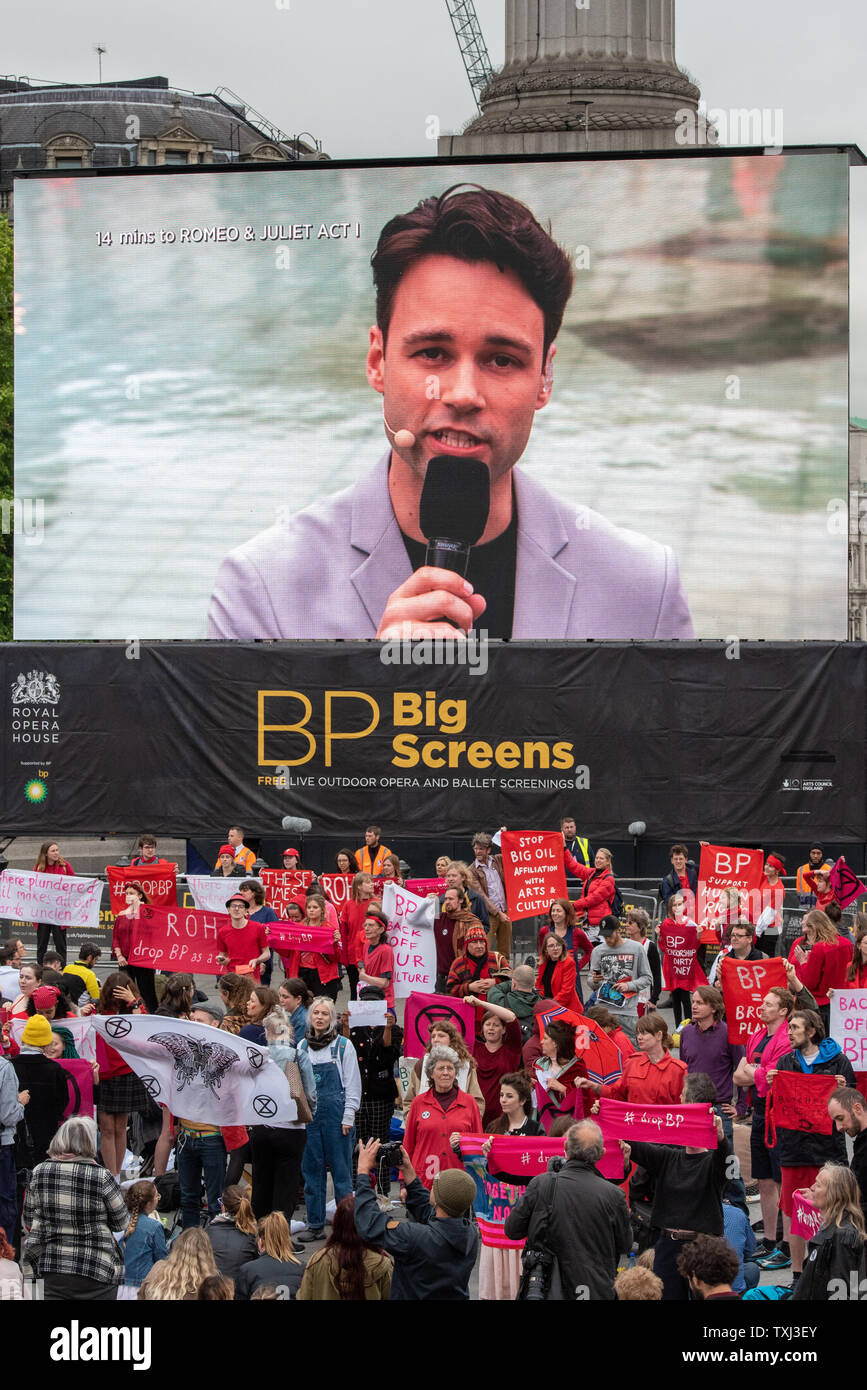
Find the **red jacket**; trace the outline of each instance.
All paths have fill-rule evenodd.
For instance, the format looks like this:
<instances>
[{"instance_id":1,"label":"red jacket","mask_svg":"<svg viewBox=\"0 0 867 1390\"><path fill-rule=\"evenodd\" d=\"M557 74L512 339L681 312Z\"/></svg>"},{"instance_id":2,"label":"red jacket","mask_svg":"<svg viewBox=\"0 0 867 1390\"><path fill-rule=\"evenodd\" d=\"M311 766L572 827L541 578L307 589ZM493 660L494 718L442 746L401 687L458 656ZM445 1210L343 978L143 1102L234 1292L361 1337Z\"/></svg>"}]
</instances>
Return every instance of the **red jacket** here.
<instances>
[{"instance_id":1,"label":"red jacket","mask_svg":"<svg viewBox=\"0 0 867 1390\"><path fill-rule=\"evenodd\" d=\"M581 897L573 902L577 917L582 915L586 912L589 925L596 926L610 911L616 889L615 878L609 869L598 870L589 868L582 864L564 847L564 861L569 872L583 881L586 887Z\"/></svg>"},{"instance_id":2,"label":"red jacket","mask_svg":"<svg viewBox=\"0 0 867 1390\"><path fill-rule=\"evenodd\" d=\"M567 955L555 963L550 991L543 989L543 976L548 963L546 958L540 960L536 983L536 988L542 997L554 999L566 1008L578 1013L583 1013L583 1008L575 990L576 966L573 956Z\"/></svg>"},{"instance_id":3,"label":"red jacket","mask_svg":"<svg viewBox=\"0 0 867 1390\"><path fill-rule=\"evenodd\" d=\"M593 948L593 944L583 930L576 926L571 929L572 948L571 952L576 961L577 970L582 970L588 965ZM545 923L540 929L538 937L538 951L541 956L543 952L545 939L554 933L549 923ZM567 940L569 935L567 930Z\"/></svg>"},{"instance_id":4,"label":"red jacket","mask_svg":"<svg viewBox=\"0 0 867 1390\"><path fill-rule=\"evenodd\" d=\"M813 995L819 1006L829 1005L828 989L846 988L846 972L852 959L853 945L844 937L839 937L835 943L816 942L810 950L805 964L798 964L795 959L795 950L804 944L806 937L800 936L793 945L788 958L794 965L799 979Z\"/></svg>"},{"instance_id":5,"label":"red jacket","mask_svg":"<svg viewBox=\"0 0 867 1390\"><path fill-rule=\"evenodd\" d=\"M349 899L340 909L339 918L342 944L340 958L344 966L356 966L364 949L365 941L362 930L363 921L374 899L369 899L363 902Z\"/></svg>"},{"instance_id":6,"label":"red jacket","mask_svg":"<svg viewBox=\"0 0 867 1390\"><path fill-rule=\"evenodd\" d=\"M602 1097L633 1103L654 1104L680 1104L687 1071L686 1064L665 1052L659 1064L652 1063L644 1053L637 1052L624 1060L623 1072L616 1082L601 1088Z\"/></svg>"},{"instance_id":7,"label":"red jacket","mask_svg":"<svg viewBox=\"0 0 867 1390\"><path fill-rule=\"evenodd\" d=\"M464 1169L462 1158L452 1150L448 1137L454 1132L465 1134L482 1134L483 1129L481 1117L476 1100L459 1089L456 1098L443 1110L432 1088L417 1095L410 1106L403 1143L413 1167L424 1186L429 1189L440 1171L451 1168Z\"/></svg>"}]
</instances>

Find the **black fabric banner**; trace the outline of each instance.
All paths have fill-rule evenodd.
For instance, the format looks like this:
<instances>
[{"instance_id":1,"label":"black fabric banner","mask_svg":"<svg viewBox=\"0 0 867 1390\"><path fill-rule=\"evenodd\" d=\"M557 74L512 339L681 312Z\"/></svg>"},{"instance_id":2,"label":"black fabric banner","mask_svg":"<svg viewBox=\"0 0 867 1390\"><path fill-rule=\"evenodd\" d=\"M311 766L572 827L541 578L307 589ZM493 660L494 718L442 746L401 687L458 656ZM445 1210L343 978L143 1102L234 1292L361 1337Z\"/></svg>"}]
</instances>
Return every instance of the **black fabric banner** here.
<instances>
[{"instance_id":1,"label":"black fabric banner","mask_svg":"<svg viewBox=\"0 0 867 1390\"><path fill-rule=\"evenodd\" d=\"M673 838L693 828L718 842L827 836L841 842L865 840L865 703L867 647L850 644L528 644L489 644L468 664L424 664L418 659L437 655L420 644L345 643L55 644L11 644L0 649L4 687L0 811L7 834L116 833L211 835L235 818L255 836L277 832L283 815L308 816L318 836L380 820L408 835L470 834L481 824L551 829L567 803L598 840L623 837L630 821L644 820L653 839Z\"/></svg>"}]
</instances>

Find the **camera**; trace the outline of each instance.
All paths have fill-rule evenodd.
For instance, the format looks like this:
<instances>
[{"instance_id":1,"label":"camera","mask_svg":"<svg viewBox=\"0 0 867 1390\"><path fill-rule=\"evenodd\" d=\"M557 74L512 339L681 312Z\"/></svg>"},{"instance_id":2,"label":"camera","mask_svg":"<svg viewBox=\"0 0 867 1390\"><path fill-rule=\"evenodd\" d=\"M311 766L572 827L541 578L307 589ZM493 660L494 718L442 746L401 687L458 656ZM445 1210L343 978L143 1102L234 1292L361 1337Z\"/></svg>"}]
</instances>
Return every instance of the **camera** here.
<instances>
[{"instance_id":1,"label":"camera","mask_svg":"<svg viewBox=\"0 0 867 1390\"><path fill-rule=\"evenodd\" d=\"M388 1142L382 1144L378 1152L377 1159L377 1164L384 1164L389 1168L399 1168L402 1162L402 1145L398 1142Z\"/></svg>"},{"instance_id":2,"label":"camera","mask_svg":"<svg viewBox=\"0 0 867 1390\"><path fill-rule=\"evenodd\" d=\"M543 1250L525 1248L522 1255L523 1276L523 1301L545 1301L550 1287L553 1259L551 1252Z\"/></svg>"}]
</instances>

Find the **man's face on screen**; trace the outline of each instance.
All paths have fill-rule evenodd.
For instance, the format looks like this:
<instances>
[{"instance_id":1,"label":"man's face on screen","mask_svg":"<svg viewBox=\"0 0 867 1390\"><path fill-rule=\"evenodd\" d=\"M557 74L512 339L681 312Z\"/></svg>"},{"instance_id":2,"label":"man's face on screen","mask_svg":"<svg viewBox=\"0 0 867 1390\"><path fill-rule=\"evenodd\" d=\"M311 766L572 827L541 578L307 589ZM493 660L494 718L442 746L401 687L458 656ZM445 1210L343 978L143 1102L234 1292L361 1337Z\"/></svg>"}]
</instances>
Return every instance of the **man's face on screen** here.
<instances>
[{"instance_id":1,"label":"man's face on screen","mask_svg":"<svg viewBox=\"0 0 867 1390\"><path fill-rule=\"evenodd\" d=\"M422 258L407 272L397 290L384 351L380 330L373 327L367 365L369 383L384 394L384 413L392 430L409 429L417 437L415 446L395 451L420 478L432 457L442 454L481 459L490 469L492 482L508 474L525 450L536 410L548 403L551 386L545 382L543 313L515 275L486 262L467 263L449 256L433 255Z\"/></svg>"}]
</instances>

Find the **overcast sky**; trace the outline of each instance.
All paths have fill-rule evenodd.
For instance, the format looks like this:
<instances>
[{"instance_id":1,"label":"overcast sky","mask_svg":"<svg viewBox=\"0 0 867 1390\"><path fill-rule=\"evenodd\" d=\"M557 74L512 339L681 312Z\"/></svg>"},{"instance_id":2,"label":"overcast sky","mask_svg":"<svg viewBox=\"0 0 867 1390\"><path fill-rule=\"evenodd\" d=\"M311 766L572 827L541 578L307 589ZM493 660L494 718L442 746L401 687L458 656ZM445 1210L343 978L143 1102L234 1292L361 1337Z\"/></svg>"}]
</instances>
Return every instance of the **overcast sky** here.
<instances>
[{"instance_id":1,"label":"overcast sky","mask_svg":"<svg viewBox=\"0 0 867 1390\"><path fill-rule=\"evenodd\" d=\"M12 74L80 83L97 79L96 43L104 45L103 81L163 74L177 87L203 92L227 86L287 134L312 132L332 158L430 156L436 147L426 136L429 115L437 115L443 131L458 131L475 110L444 0L148 0L133 5L127 0L44 0L39 5L7 5L4 10L2 62ZM785 143L856 142L867 151L867 2L852 0L677 0L677 59L696 80L709 107L757 107L783 110ZM853 171L853 413L867 417L867 168ZM476 0L476 9L494 67L503 62L505 0Z\"/></svg>"}]
</instances>

